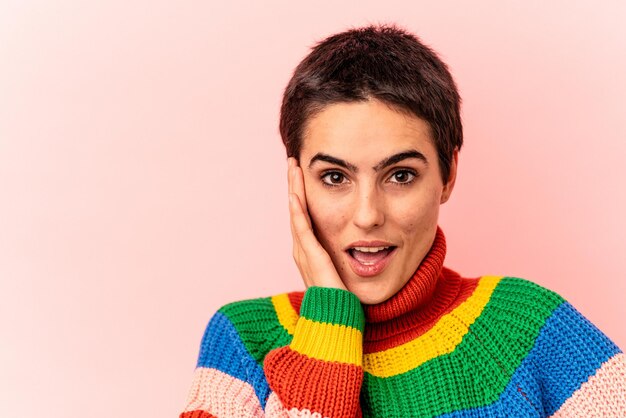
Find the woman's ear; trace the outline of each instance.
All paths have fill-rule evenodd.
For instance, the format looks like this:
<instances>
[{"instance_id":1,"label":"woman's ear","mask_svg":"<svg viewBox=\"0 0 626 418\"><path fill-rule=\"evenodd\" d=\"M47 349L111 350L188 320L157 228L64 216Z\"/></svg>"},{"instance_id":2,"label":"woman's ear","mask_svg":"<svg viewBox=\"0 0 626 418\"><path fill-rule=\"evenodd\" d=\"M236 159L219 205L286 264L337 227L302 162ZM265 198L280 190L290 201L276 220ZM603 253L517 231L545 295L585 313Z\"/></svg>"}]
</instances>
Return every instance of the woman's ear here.
<instances>
[{"instance_id":1,"label":"woman's ear","mask_svg":"<svg viewBox=\"0 0 626 418\"><path fill-rule=\"evenodd\" d=\"M440 204L447 202L453 190L456 178L458 163L458 148L454 148L452 159L450 166L448 182L444 185L441 198Z\"/></svg>"}]
</instances>

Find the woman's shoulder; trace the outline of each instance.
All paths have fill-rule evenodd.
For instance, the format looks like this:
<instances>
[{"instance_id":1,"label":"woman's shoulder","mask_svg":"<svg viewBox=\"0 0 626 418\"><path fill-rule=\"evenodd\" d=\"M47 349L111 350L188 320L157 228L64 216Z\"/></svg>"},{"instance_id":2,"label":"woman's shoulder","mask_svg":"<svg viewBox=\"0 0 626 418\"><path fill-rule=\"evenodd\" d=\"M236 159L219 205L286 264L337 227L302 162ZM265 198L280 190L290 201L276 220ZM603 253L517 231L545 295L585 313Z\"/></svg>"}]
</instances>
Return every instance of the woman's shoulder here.
<instances>
[{"instance_id":1,"label":"woman's shoulder","mask_svg":"<svg viewBox=\"0 0 626 418\"><path fill-rule=\"evenodd\" d=\"M479 284L492 289L491 296L492 300L511 307L518 307L522 309L543 309L541 308L553 309L562 304L567 302L563 296L554 290L542 285L537 282L530 279L513 276L482 276L479 280Z\"/></svg>"},{"instance_id":2,"label":"woman's shoulder","mask_svg":"<svg viewBox=\"0 0 626 418\"><path fill-rule=\"evenodd\" d=\"M606 346L612 350L616 347L596 326L565 298L556 291L529 279L511 276L482 276L479 281L484 286L490 285L492 291L482 313L494 323L506 323L506 328L512 331L517 330L522 333L541 335L554 341L560 341L562 345L565 339L575 342L581 340L583 334L597 343Z\"/></svg>"},{"instance_id":3,"label":"woman's shoulder","mask_svg":"<svg viewBox=\"0 0 626 418\"><path fill-rule=\"evenodd\" d=\"M623 414L606 414L612 408L623 408L623 373L625 361L622 352L616 344L556 291L528 279L510 276L484 276L479 278L475 294L485 293L480 313L471 325L469 334L475 339L482 352L496 360L512 373L510 379L517 386L517 390L529 397L534 405L541 405L548 416L560 411L563 416L588 416L590 411L602 411L608 416L623 416ZM472 308L478 310L477 302Z\"/></svg>"},{"instance_id":4,"label":"woman's shoulder","mask_svg":"<svg viewBox=\"0 0 626 418\"><path fill-rule=\"evenodd\" d=\"M299 308L304 292L292 291L269 296L243 299L226 303L219 308L210 319L207 329L207 333L229 335L229 338L241 341L248 351L257 361L261 361L268 351L279 346L288 345L291 340L299 314Z\"/></svg>"},{"instance_id":5,"label":"woman's shoulder","mask_svg":"<svg viewBox=\"0 0 626 418\"><path fill-rule=\"evenodd\" d=\"M256 322L277 319L277 314L283 313L290 310L296 313L298 312L304 293L303 291L292 291L277 294L270 296L265 296L238 300L226 303L219 308L217 312L227 317L234 322L248 321Z\"/></svg>"},{"instance_id":6,"label":"woman's shoulder","mask_svg":"<svg viewBox=\"0 0 626 418\"><path fill-rule=\"evenodd\" d=\"M474 330L483 329L490 334L496 333L505 338L513 335L515 340L521 338L530 342L550 319L561 314L568 304L564 298L557 292L526 278L511 276L499 276L491 275L479 277L473 293L468 298L467 309L473 311L472 320Z\"/></svg>"}]
</instances>

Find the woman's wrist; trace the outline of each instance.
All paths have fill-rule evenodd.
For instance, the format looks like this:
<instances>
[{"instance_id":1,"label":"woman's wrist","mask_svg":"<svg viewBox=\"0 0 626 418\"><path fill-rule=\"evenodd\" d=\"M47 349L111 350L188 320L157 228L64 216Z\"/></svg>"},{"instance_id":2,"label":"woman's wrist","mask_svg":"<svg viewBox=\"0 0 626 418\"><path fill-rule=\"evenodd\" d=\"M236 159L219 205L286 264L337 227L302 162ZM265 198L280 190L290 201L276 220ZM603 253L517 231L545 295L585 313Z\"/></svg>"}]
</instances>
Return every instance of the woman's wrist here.
<instances>
[{"instance_id":1,"label":"woman's wrist","mask_svg":"<svg viewBox=\"0 0 626 418\"><path fill-rule=\"evenodd\" d=\"M347 290L336 288L314 286L310 286L306 291L304 295L299 314L307 319L323 323L334 324L349 326L363 332L365 324L364 312L359 299L355 294Z\"/></svg>"},{"instance_id":2,"label":"woman's wrist","mask_svg":"<svg viewBox=\"0 0 626 418\"><path fill-rule=\"evenodd\" d=\"M362 343L365 320L363 309L359 300L355 294L343 289L312 286L305 293L300 310L300 314L290 347L293 350L312 358L327 361L332 361L362 366Z\"/></svg>"}]
</instances>

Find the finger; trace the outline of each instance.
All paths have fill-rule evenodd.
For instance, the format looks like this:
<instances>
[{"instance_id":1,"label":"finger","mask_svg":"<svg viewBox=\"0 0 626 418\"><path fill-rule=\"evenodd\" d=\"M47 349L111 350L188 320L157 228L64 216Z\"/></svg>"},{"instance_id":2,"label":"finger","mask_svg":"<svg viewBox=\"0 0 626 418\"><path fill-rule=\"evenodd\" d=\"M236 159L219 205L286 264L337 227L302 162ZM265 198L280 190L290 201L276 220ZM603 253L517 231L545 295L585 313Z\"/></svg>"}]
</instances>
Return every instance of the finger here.
<instances>
[{"instance_id":1,"label":"finger","mask_svg":"<svg viewBox=\"0 0 626 418\"><path fill-rule=\"evenodd\" d=\"M297 163L295 159L296 158L290 157L287 159L288 163L288 195L293 193L297 193L296 190L296 173ZM290 205L290 209L291 211L291 207Z\"/></svg>"},{"instance_id":2,"label":"finger","mask_svg":"<svg viewBox=\"0 0 626 418\"><path fill-rule=\"evenodd\" d=\"M288 195L289 203L290 227L294 244L294 247L300 243L298 243L299 239L296 232L294 224L294 220L296 216L296 211L297 209L294 203L293 198L294 194L290 192Z\"/></svg>"},{"instance_id":3,"label":"finger","mask_svg":"<svg viewBox=\"0 0 626 418\"><path fill-rule=\"evenodd\" d=\"M297 194L299 199L300 206L304 216L308 223L309 227L311 227L311 222L310 217L308 211L308 207L306 199L306 194L304 186L303 173L301 167L296 165L293 169L294 172L293 177L293 184L292 188L293 192Z\"/></svg>"},{"instance_id":4,"label":"finger","mask_svg":"<svg viewBox=\"0 0 626 418\"><path fill-rule=\"evenodd\" d=\"M330 257L318 240L304 216L301 205L296 194L291 194L293 202L294 210L297 214L294 218L294 231L297 237L294 242L298 243L297 247L299 260L298 267L307 287L313 284L324 287L328 287L345 288L337 274L336 269Z\"/></svg>"},{"instance_id":5,"label":"finger","mask_svg":"<svg viewBox=\"0 0 626 418\"><path fill-rule=\"evenodd\" d=\"M293 229L299 243L304 251L307 258L316 256L322 248L314 234L308 219L302 209L302 206L297 195L293 192L291 201L293 217L292 218Z\"/></svg>"},{"instance_id":6,"label":"finger","mask_svg":"<svg viewBox=\"0 0 626 418\"><path fill-rule=\"evenodd\" d=\"M298 217L297 211L299 211L297 201L296 203L297 198L295 194L289 193L290 227L292 235L293 247L293 257L301 276L303 279L307 288L311 285L310 281L306 272L307 269L306 264L305 253L301 245L300 236L296 231L294 219Z\"/></svg>"},{"instance_id":7,"label":"finger","mask_svg":"<svg viewBox=\"0 0 626 418\"><path fill-rule=\"evenodd\" d=\"M294 258L307 288L312 285L316 285L324 287L333 287L347 290L337 273L336 269L329 255L318 240L313 231L306 217L299 199L295 192L290 195L290 213L292 213L292 233L294 237Z\"/></svg>"},{"instance_id":8,"label":"finger","mask_svg":"<svg viewBox=\"0 0 626 418\"><path fill-rule=\"evenodd\" d=\"M293 170L292 168L293 162L292 164L293 160L290 156L287 161L288 163L288 193L292 193L292 186L293 182L292 179L293 175L292 174Z\"/></svg>"},{"instance_id":9,"label":"finger","mask_svg":"<svg viewBox=\"0 0 626 418\"><path fill-rule=\"evenodd\" d=\"M298 199L296 193L290 193L289 198L290 226L294 242L299 241L299 237L296 225L298 224L298 219L302 219L302 216L297 199Z\"/></svg>"},{"instance_id":10,"label":"finger","mask_svg":"<svg viewBox=\"0 0 626 418\"><path fill-rule=\"evenodd\" d=\"M300 239L300 235L298 233L296 225L300 222L299 219L302 219L303 215L301 211L301 206L299 205L297 195L294 193L289 193L288 197L289 199L290 227L294 244L294 248L301 245ZM293 167L292 172L293 174Z\"/></svg>"},{"instance_id":11,"label":"finger","mask_svg":"<svg viewBox=\"0 0 626 418\"><path fill-rule=\"evenodd\" d=\"M292 201L292 194L294 194L294 173L295 159L292 157L288 157L288 180L289 188L288 193L289 203L290 221L290 225L292 232L292 236L294 240L298 239L294 229L294 223L293 221L296 215L298 208Z\"/></svg>"}]
</instances>

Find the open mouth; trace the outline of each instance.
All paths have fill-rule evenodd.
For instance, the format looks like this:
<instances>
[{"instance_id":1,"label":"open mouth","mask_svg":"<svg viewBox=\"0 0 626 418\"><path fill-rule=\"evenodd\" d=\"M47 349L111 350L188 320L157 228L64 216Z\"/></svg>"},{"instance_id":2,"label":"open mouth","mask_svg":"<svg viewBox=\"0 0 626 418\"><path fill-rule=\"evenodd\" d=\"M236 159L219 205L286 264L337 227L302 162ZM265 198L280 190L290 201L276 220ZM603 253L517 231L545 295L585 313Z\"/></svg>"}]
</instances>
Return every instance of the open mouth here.
<instances>
[{"instance_id":1,"label":"open mouth","mask_svg":"<svg viewBox=\"0 0 626 418\"><path fill-rule=\"evenodd\" d=\"M368 248L361 247L357 248L351 248L347 250L347 251L350 256L361 264L367 266L372 266L376 264L384 259L394 251L398 247L394 246L388 246L390 247Z\"/></svg>"}]
</instances>

